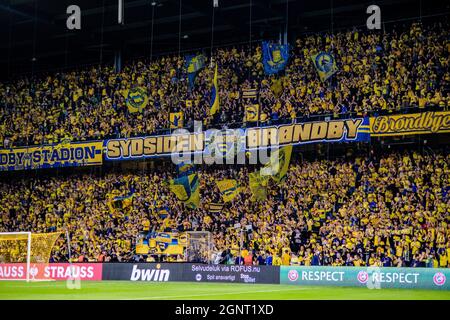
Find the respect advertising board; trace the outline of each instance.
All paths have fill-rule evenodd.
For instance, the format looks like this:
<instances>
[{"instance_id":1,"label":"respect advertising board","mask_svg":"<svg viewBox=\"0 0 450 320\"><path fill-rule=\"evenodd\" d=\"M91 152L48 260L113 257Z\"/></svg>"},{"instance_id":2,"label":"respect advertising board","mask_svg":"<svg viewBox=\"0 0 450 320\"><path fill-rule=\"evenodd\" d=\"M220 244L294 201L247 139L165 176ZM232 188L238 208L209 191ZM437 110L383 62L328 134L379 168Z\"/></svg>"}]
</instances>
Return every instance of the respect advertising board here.
<instances>
[{"instance_id":1,"label":"respect advertising board","mask_svg":"<svg viewBox=\"0 0 450 320\"><path fill-rule=\"evenodd\" d=\"M415 288L445 290L450 290L450 285L449 280L450 274L450 270L446 269L430 268L406 268L376 267L333 267L313 266L309 267L297 266L282 266L280 269L280 284L287 284L313 286L337 286L366 287L370 289L395 288Z\"/></svg>"},{"instance_id":2,"label":"respect advertising board","mask_svg":"<svg viewBox=\"0 0 450 320\"><path fill-rule=\"evenodd\" d=\"M208 282L242 283L251 283L279 284L279 267L273 266L256 266L234 265L215 265L193 264L186 264L185 277L185 281Z\"/></svg>"}]
</instances>

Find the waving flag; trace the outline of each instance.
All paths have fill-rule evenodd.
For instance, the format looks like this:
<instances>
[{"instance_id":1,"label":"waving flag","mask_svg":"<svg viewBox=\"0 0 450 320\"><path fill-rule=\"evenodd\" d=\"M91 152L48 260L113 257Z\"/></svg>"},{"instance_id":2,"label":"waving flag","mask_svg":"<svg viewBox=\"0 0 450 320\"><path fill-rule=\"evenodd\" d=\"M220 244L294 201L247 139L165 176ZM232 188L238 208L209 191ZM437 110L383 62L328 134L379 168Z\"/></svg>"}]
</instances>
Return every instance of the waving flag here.
<instances>
[{"instance_id":1,"label":"waving flag","mask_svg":"<svg viewBox=\"0 0 450 320\"><path fill-rule=\"evenodd\" d=\"M254 172L249 174L249 184L252 195L251 200L254 201L260 200L261 201L265 200L267 197L267 191L268 177L266 176L261 175L259 171L258 172Z\"/></svg>"},{"instance_id":2,"label":"waving flag","mask_svg":"<svg viewBox=\"0 0 450 320\"><path fill-rule=\"evenodd\" d=\"M317 54L312 56L311 58L316 69L319 75L321 81L325 81L330 77L337 71L336 62L333 55L325 52L321 52Z\"/></svg>"},{"instance_id":3,"label":"waving flag","mask_svg":"<svg viewBox=\"0 0 450 320\"><path fill-rule=\"evenodd\" d=\"M169 189L174 192L178 199L184 202L188 208L194 208L198 207L200 200L199 189L199 185L198 174L196 173L188 176L184 176L174 179L170 181Z\"/></svg>"},{"instance_id":4,"label":"waving flag","mask_svg":"<svg viewBox=\"0 0 450 320\"><path fill-rule=\"evenodd\" d=\"M109 195L109 199L110 199L108 204L110 209L110 212L113 212L118 209L119 210L124 210L132 207L133 198L134 196L134 192L130 192L128 195L124 196L117 196Z\"/></svg>"},{"instance_id":5,"label":"waving flag","mask_svg":"<svg viewBox=\"0 0 450 320\"><path fill-rule=\"evenodd\" d=\"M206 61L206 57L204 55L200 54L201 55L192 55L186 56L186 67L188 76L189 86L191 88L194 86L197 73L204 67Z\"/></svg>"},{"instance_id":6,"label":"waving flag","mask_svg":"<svg viewBox=\"0 0 450 320\"><path fill-rule=\"evenodd\" d=\"M218 66L216 62L215 70L211 92L211 103L210 114L213 115L219 110L219 97L218 78Z\"/></svg>"},{"instance_id":7,"label":"waving flag","mask_svg":"<svg viewBox=\"0 0 450 320\"><path fill-rule=\"evenodd\" d=\"M233 200L239 193L240 192L240 188L238 182L234 179L223 179L225 180L217 181L216 183L219 190L222 195L224 203L225 202L229 202Z\"/></svg>"},{"instance_id":8,"label":"waving flag","mask_svg":"<svg viewBox=\"0 0 450 320\"><path fill-rule=\"evenodd\" d=\"M285 179L289 167L292 151L292 145L289 145L276 150L270 155L270 160L261 170L261 175L271 177L275 182L279 183Z\"/></svg>"},{"instance_id":9,"label":"waving flag","mask_svg":"<svg viewBox=\"0 0 450 320\"><path fill-rule=\"evenodd\" d=\"M129 90L126 102L127 107L130 113L134 113L141 112L147 106L148 102L148 97L146 92L144 88L142 87L136 87Z\"/></svg>"},{"instance_id":10,"label":"waving flag","mask_svg":"<svg viewBox=\"0 0 450 320\"><path fill-rule=\"evenodd\" d=\"M285 69L289 59L289 44L284 45L267 42L262 42L263 58L263 62L265 73L269 75L277 73Z\"/></svg>"},{"instance_id":11,"label":"waving flag","mask_svg":"<svg viewBox=\"0 0 450 320\"><path fill-rule=\"evenodd\" d=\"M189 176L195 172L195 165L191 163L188 163L182 162L176 165L177 175L179 177L187 175Z\"/></svg>"},{"instance_id":12,"label":"waving flag","mask_svg":"<svg viewBox=\"0 0 450 320\"><path fill-rule=\"evenodd\" d=\"M162 207L158 207L157 210L158 215L161 219L165 219L170 213L170 210L168 206L160 206Z\"/></svg>"}]
</instances>

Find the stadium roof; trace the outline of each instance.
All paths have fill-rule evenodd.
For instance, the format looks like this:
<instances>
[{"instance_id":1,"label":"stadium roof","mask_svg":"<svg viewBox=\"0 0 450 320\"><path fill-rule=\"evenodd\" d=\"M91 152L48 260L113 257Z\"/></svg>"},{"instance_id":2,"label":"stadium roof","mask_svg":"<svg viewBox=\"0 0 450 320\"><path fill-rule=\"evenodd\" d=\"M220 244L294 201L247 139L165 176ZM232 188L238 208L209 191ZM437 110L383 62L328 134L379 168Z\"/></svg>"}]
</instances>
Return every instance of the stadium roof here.
<instances>
[{"instance_id":1,"label":"stadium roof","mask_svg":"<svg viewBox=\"0 0 450 320\"><path fill-rule=\"evenodd\" d=\"M212 0L125 0L124 17L125 24L121 25L117 23L118 0L7 0L0 3L0 67L3 76L8 76L53 69L69 68L86 64L109 63L113 61L115 52L121 50L123 59L154 54L186 52L198 48L207 48L211 46L212 8ZM219 0L219 8L215 8L214 23L214 46L249 42L264 39L278 39L288 23L290 39L300 33L333 30L364 25L368 16L365 11L370 4L378 4L381 8L383 22L399 20L403 21L421 16L425 17L449 14L450 9L448 2L435 0L394 0L390 1L332 0L323 1L289 0ZM69 31L66 27L66 8L72 4L78 5L81 9L82 18L80 31ZM153 47L151 44L153 23Z\"/></svg>"}]
</instances>

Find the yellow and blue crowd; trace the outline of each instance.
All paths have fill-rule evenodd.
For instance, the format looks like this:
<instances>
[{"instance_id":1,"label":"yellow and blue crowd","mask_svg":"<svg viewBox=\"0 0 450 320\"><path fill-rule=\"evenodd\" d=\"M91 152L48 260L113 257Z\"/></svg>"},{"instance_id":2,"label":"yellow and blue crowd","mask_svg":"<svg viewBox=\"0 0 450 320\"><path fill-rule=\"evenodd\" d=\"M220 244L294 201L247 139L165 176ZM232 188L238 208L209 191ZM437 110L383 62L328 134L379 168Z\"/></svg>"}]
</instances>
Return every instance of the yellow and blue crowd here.
<instances>
[{"instance_id":1,"label":"yellow and blue crowd","mask_svg":"<svg viewBox=\"0 0 450 320\"><path fill-rule=\"evenodd\" d=\"M248 174L254 170L249 167L198 167L201 203L196 209L188 209L170 190L167 182L175 170L172 164L158 166L155 170L128 173L114 172L100 174L74 173L56 176L10 179L0 184L0 232L29 230L35 232L70 231L72 261L148 261L147 257L135 254L136 240L144 229L160 232L210 231L213 237L215 263L239 264L372 266L450 267L450 164L448 151L422 153L415 151L401 153L397 152L335 160L300 161L296 158L292 159L286 180L279 184L269 184L267 200L253 201L248 182ZM236 179L241 187L240 193L219 212L212 213L209 209L210 203L221 202L221 196L215 182L226 178ZM127 194L131 188L135 191L131 208L110 211L107 194ZM68 256L66 237L61 237L53 249L51 261L67 261ZM167 208L168 215L162 218L157 211L161 207ZM244 233L235 228L238 223L244 228Z\"/></svg>"},{"instance_id":2,"label":"yellow and blue crowd","mask_svg":"<svg viewBox=\"0 0 450 320\"><path fill-rule=\"evenodd\" d=\"M111 66L96 66L30 77L26 76L0 84L0 146L12 146L48 144L70 140L77 141L153 134L170 127L170 112L184 112L184 126L191 127L194 120L202 121L204 125L246 126L245 107L250 101L242 96L245 90L256 89L260 111L259 121L264 124L308 118L317 115L329 114L333 116L404 112L413 109L426 109L447 110L450 104L449 84L450 80L449 63L450 43L448 22L440 22L424 25L416 22L409 25L378 32L352 30L333 34L318 34L299 37L291 46L289 62L284 71L277 75L267 76L264 71L260 45L216 49L196 77L194 87L189 86L185 56L164 56L151 61L141 60L129 62L119 73ZM320 51L329 52L335 57L338 70L328 81L321 82L310 57ZM130 90L140 87L148 98L141 112L131 113L127 106ZM216 62L218 66L219 111L211 115L211 85Z\"/></svg>"}]
</instances>

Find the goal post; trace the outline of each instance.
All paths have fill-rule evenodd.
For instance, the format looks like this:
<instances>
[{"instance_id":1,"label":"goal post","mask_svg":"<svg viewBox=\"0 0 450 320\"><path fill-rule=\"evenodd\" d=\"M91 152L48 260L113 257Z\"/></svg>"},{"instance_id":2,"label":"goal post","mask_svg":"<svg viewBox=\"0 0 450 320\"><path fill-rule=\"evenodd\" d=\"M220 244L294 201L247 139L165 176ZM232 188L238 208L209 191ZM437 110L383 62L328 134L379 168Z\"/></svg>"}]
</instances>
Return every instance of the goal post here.
<instances>
[{"instance_id":1,"label":"goal post","mask_svg":"<svg viewBox=\"0 0 450 320\"><path fill-rule=\"evenodd\" d=\"M49 263L51 253L56 241L62 232L44 233L20 232L0 232L0 280L26 280L27 282L31 280L40 280L42 266Z\"/></svg>"},{"instance_id":2,"label":"goal post","mask_svg":"<svg viewBox=\"0 0 450 320\"><path fill-rule=\"evenodd\" d=\"M0 234L0 264L19 263L26 263L26 280L27 282L31 279L29 274L31 259L31 232L5 232Z\"/></svg>"}]
</instances>

